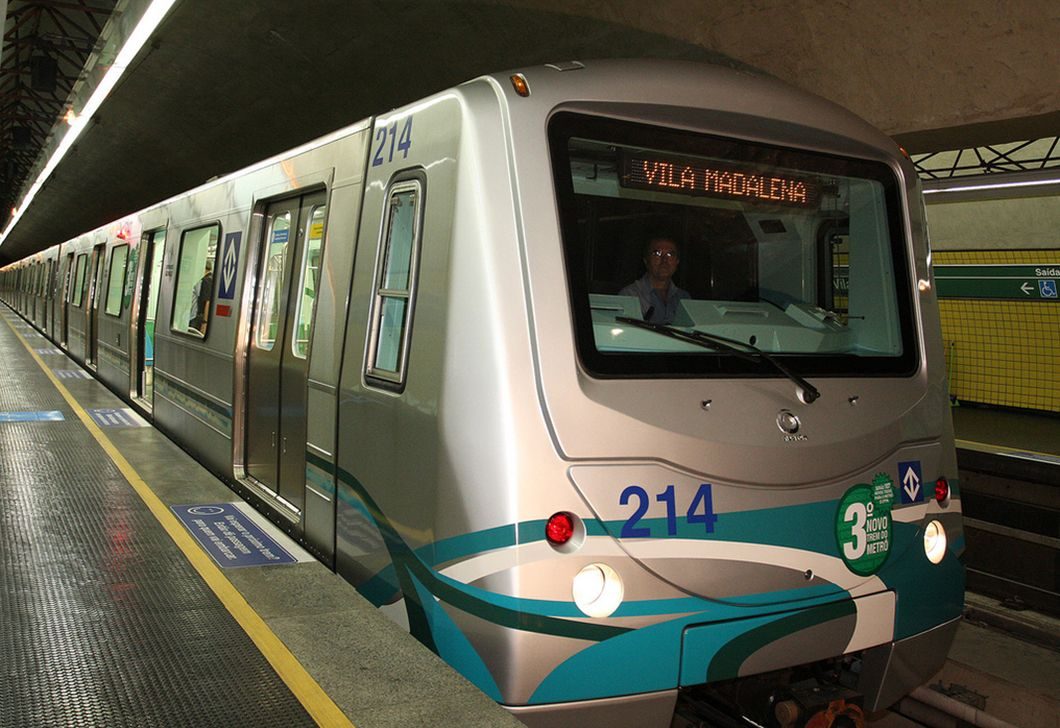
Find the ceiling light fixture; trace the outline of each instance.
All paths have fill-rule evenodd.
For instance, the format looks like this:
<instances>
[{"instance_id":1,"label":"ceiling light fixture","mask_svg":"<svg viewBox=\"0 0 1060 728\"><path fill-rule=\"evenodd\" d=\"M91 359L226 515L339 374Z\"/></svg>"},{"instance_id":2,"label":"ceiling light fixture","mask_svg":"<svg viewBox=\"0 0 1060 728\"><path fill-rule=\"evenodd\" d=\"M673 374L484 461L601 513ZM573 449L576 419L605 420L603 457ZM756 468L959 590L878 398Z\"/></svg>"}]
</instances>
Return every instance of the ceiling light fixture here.
<instances>
[{"instance_id":1,"label":"ceiling light fixture","mask_svg":"<svg viewBox=\"0 0 1060 728\"><path fill-rule=\"evenodd\" d=\"M971 183L967 180L958 181L949 179L950 185L928 189L926 184L922 194L928 195L932 194L956 192L965 192L1002 189L1060 184L1060 177L1052 178L1021 181L1013 181L990 183Z\"/></svg>"},{"instance_id":2,"label":"ceiling light fixture","mask_svg":"<svg viewBox=\"0 0 1060 728\"><path fill-rule=\"evenodd\" d=\"M131 63L177 0L154 0L146 10L113 62L91 95L80 114L76 114L71 107L64 119L70 124L67 132L42 170L25 195L0 238L1 247L43 185L75 142L87 124L78 122L87 122L95 114Z\"/></svg>"}]
</instances>

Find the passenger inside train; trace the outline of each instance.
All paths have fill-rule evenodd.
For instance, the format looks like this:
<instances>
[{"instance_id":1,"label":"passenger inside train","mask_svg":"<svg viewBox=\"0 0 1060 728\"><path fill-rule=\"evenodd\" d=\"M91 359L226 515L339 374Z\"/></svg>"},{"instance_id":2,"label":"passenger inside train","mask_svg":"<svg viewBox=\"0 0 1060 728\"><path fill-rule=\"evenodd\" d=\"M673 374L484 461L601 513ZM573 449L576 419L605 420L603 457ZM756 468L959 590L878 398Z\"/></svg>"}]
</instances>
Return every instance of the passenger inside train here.
<instances>
[{"instance_id":1,"label":"passenger inside train","mask_svg":"<svg viewBox=\"0 0 1060 728\"><path fill-rule=\"evenodd\" d=\"M213 287L213 260L207 260L203 276L196 285L193 291L193 297L195 304L188 326L190 330L205 336L207 323L209 318Z\"/></svg>"}]
</instances>

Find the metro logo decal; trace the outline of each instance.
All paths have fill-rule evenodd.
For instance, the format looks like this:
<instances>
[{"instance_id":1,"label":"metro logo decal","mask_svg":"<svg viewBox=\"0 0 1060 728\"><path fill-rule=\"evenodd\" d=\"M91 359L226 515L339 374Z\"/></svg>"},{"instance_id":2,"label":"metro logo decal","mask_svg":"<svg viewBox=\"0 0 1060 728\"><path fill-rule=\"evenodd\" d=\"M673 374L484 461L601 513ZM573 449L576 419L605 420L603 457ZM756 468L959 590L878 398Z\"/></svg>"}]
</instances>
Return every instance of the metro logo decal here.
<instances>
[{"instance_id":1,"label":"metro logo decal","mask_svg":"<svg viewBox=\"0 0 1060 728\"><path fill-rule=\"evenodd\" d=\"M899 461L898 466L898 473L901 502L907 504L921 502L923 498L923 490L922 485L923 481L921 461L917 460L912 461Z\"/></svg>"},{"instance_id":2,"label":"metro logo decal","mask_svg":"<svg viewBox=\"0 0 1060 728\"><path fill-rule=\"evenodd\" d=\"M221 274L218 299L232 300L235 294L236 280L238 268L239 249L241 240L241 231L226 234L222 249L221 260Z\"/></svg>"}]
</instances>

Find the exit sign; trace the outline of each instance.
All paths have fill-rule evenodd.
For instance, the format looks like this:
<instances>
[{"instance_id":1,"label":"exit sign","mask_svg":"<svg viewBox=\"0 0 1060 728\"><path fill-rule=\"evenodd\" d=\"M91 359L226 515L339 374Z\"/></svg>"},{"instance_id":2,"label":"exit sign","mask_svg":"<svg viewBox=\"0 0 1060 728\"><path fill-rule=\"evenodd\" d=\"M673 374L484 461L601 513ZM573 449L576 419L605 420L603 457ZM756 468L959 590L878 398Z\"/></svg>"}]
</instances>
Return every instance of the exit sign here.
<instances>
[{"instance_id":1,"label":"exit sign","mask_svg":"<svg viewBox=\"0 0 1060 728\"><path fill-rule=\"evenodd\" d=\"M975 298L1042 301L1057 302L1060 279L1060 264L1044 264L1040 265L937 265L933 268L938 296L948 298Z\"/></svg>"}]
</instances>

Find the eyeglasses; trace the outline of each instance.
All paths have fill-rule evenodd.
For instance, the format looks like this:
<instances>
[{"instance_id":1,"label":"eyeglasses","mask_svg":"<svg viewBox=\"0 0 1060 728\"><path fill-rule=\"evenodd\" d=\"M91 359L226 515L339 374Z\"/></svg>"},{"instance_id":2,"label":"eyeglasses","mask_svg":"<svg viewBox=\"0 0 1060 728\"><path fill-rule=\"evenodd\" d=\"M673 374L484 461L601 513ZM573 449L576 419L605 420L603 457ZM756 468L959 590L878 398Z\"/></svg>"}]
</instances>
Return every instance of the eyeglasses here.
<instances>
[{"instance_id":1,"label":"eyeglasses","mask_svg":"<svg viewBox=\"0 0 1060 728\"><path fill-rule=\"evenodd\" d=\"M675 251L670 251L654 250L649 253L649 255L655 258L665 258L668 260L676 259L679 257Z\"/></svg>"}]
</instances>

